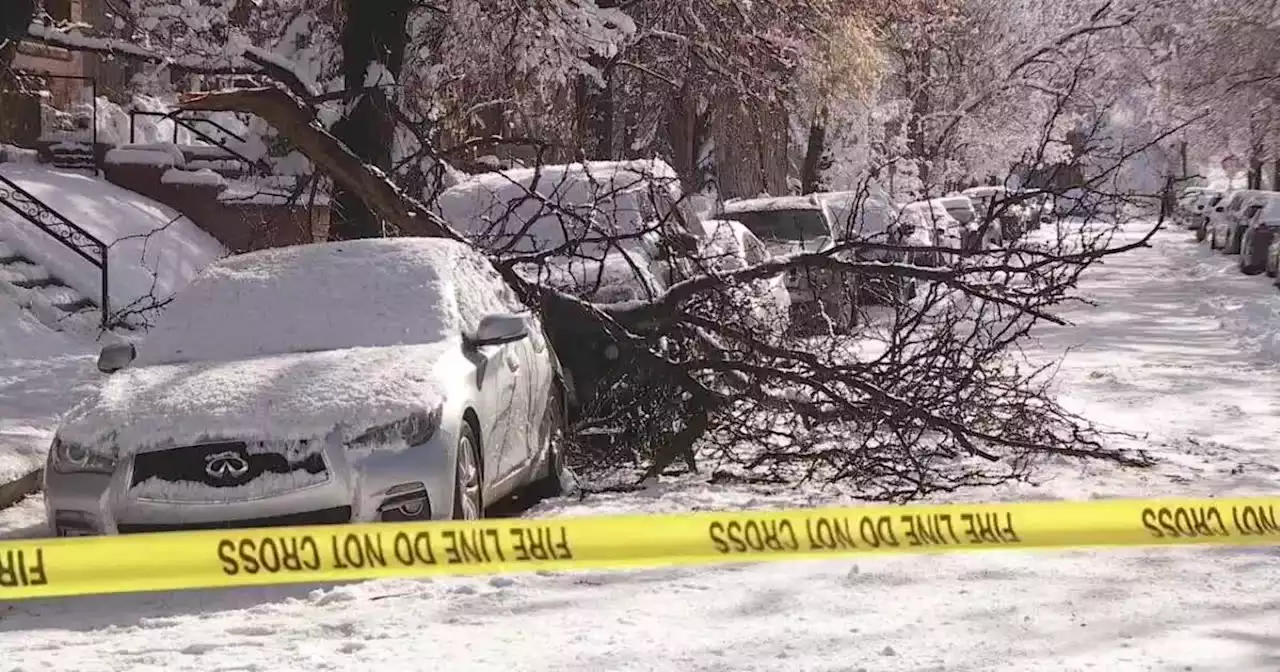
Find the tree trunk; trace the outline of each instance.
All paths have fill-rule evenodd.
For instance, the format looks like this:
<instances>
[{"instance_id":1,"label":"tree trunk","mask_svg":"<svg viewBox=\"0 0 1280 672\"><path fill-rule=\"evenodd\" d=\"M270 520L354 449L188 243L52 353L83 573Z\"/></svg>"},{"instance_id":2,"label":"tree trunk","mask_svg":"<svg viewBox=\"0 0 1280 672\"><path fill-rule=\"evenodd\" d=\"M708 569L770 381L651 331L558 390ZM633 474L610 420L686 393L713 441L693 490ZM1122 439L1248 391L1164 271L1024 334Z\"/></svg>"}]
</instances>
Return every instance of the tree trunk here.
<instances>
[{"instance_id":1,"label":"tree trunk","mask_svg":"<svg viewBox=\"0 0 1280 672\"><path fill-rule=\"evenodd\" d=\"M1247 175L1247 189L1260 189L1262 180L1263 162L1256 152L1250 159Z\"/></svg>"},{"instance_id":2,"label":"tree trunk","mask_svg":"<svg viewBox=\"0 0 1280 672\"><path fill-rule=\"evenodd\" d=\"M825 141L826 127L825 111L818 111L809 129L806 151L802 168L801 181L801 194L809 194L821 191L823 187L823 173L826 167L825 162L826 145Z\"/></svg>"},{"instance_id":3,"label":"tree trunk","mask_svg":"<svg viewBox=\"0 0 1280 672\"><path fill-rule=\"evenodd\" d=\"M390 171L395 133L395 123L390 106L392 102L387 85L364 91L366 76L374 64L381 65L393 78L400 78L407 36L407 20L412 0L345 0L346 19L342 37L344 83L349 96L347 114L334 125L334 135L365 162L384 171ZM335 210L329 237L334 240L374 237L384 235L379 217L355 194L339 186L334 198Z\"/></svg>"},{"instance_id":4,"label":"tree trunk","mask_svg":"<svg viewBox=\"0 0 1280 672\"><path fill-rule=\"evenodd\" d=\"M699 124L696 98L686 83L674 97L668 111L666 122L666 132L672 155L672 165L680 177L684 191L688 193L699 188L698 170Z\"/></svg>"},{"instance_id":5,"label":"tree trunk","mask_svg":"<svg viewBox=\"0 0 1280 672\"><path fill-rule=\"evenodd\" d=\"M615 113L611 70L603 59L593 58L591 63L599 69L604 82L599 82L587 76L579 76L576 91L578 114L579 136L582 150L587 159L600 160L611 160L615 158L614 147L614 135Z\"/></svg>"},{"instance_id":6,"label":"tree trunk","mask_svg":"<svg viewBox=\"0 0 1280 672\"><path fill-rule=\"evenodd\" d=\"M615 158L614 145L615 109L612 70L607 60L598 56L592 56L588 62L600 73L602 82L586 76L579 76L576 88L579 134L581 148L587 159L610 160ZM597 0L596 5L602 9L616 8L619 0Z\"/></svg>"},{"instance_id":7,"label":"tree trunk","mask_svg":"<svg viewBox=\"0 0 1280 672\"><path fill-rule=\"evenodd\" d=\"M911 152L916 163L923 196L930 194L930 181L931 177L930 162L933 158L929 150L928 127L927 117L931 111L930 80L931 60L928 48L923 48L916 55L916 71L919 80L914 82L915 90L911 96L911 122L908 126L908 141Z\"/></svg>"},{"instance_id":8,"label":"tree trunk","mask_svg":"<svg viewBox=\"0 0 1280 672\"><path fill-rule=\"evenodd\" d=\"M1280 157L1278 157L1274 160L1273 165L1271 189L1275 191L1280 191Z\"/></svg>"}]
</instances>

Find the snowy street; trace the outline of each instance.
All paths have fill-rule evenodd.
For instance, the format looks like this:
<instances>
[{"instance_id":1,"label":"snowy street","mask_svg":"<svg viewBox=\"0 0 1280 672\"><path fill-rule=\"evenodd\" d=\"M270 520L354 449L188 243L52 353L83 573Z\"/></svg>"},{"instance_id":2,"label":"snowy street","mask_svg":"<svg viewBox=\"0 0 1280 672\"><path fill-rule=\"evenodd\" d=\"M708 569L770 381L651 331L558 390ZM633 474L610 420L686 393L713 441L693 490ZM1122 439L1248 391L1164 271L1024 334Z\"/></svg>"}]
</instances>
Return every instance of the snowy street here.
<instances>
[{"instance_id":1,"label":"snowy street","mask_svg":"<svg viewBox=\"0 0 1280 672\"><path fill-rule=\"evenodd\" d=\"M993 553L616 573L599 572L429 581L380 581L349 585L98 597L0 604L0 672L131 670L169 671L417 669L516 670L1005 670L1170 670L1272 672L1280 668L1280 597L1275 588L1277 550L1231 551L1213 549L1042 553ZM1135 438L1113 438L1149 450L1161 463L1147 471L1065 461L1040 471L1041 483L958 494L971 501L1274 494L1280 487L1280 296L1266 279L1238 274L1235 260L1196 245L1187 231L1175 228L1157 235L1153 247L1109 259L1086 274L1081 291L1099 305L1072 307L1065 313L1077 326L1040 328L1033 358L1066 356L1059 377L1062 395L1075 411ZM666 483L647 492L546 503L527 515L575 515L835 504L841 501L819 491ZM36 496L0 514L0 537L44 535L43 502Z\"/></svg>"}]
</instances>

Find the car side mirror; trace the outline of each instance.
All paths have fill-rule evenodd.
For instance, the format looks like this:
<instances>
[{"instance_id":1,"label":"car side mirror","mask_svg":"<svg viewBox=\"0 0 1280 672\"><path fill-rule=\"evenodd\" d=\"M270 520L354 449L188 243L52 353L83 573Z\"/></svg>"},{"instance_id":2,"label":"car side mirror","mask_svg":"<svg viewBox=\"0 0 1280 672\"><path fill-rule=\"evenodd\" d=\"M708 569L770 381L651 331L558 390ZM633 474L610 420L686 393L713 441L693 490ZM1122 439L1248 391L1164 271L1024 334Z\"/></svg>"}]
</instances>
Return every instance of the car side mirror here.
<instances>
[{"instance_id":1,"label":"car side mirror","mask_svg":"<svg viewBox=\"0 0 1280 672\"><path fill-rule=\"evenodd\" d=\"M470 348L507 344L519 341L529 336L529 330L528 323L524 316L517 314L499 313L485 316L480 322L474 334L469 336L464 336L464 341Z\"/></svg>"},{"instance_id":2,"label":"car side mirror","mask_svg":"<svg viewBox=\"0 0 1280 672\"><path fill-rule=\"evenodd\" d=\"M134 345L126 342L109 344L103 347L97 361L97 367L100 372L110 374L124 368L136 358L136 349Z\"/></svg>"}]
</instances>

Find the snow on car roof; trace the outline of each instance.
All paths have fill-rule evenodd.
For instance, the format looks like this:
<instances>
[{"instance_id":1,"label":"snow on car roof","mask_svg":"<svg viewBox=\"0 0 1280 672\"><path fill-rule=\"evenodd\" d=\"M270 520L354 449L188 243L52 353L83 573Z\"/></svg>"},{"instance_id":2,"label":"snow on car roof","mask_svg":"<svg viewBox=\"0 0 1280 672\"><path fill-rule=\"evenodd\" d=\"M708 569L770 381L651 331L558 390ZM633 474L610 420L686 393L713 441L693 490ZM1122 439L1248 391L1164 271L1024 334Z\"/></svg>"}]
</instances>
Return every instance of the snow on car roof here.
<instances>
[{"instance_id":1,"label":"snow on car roof","mask_svg":"<svg viewBox=\"0 0 1280 672\"><path fill-rule=\"evenodd\" d=\"M926 216L930 216L933 218L951 218L950 214L942 203L940 199L934 199L925 201L916 201L908 203L902 206L902 212L905 214L914 214Z\"/></svg>"},{"instance_id":2,"label":"snow on car roof","mask_svg":"<svg viewBox=\"0 0 1280 672\"><path fill-rule=\"evenodd\" d=\"M1006 187L998 185L990 186L982 186L966 189L961 192L964 196L972 198L988 198L998 194L1002 194L1009 191Z\"/></svg>"},{"instance_id":3,"label":"snow on car roof","mask_svg":"<svg viewBox=\"0 0 1280 672\"><path fill-rule=\"evenodd\" d=\"M934 199L945 208L973 208L973 201L967 196L948 196L943 198Z\"/></svg>"},{"instance_id":4,"label":"snow on car roof","mask_svg":"<svg viewBox=\"0 0 1280 672\"><path fill-rule=\"evenodd\" d=\"M682 196L678 176L668 164L658 159L619 162L590 162L516 169L478 175L444 191L436 200L435 209L440 215L483 247L519 253L529 253L553 250L571 242L640 233L654 219L655 199L666 198L670 204L680 201ZM673 218L667 223L676 227L680 223Z\"/></svg>"},{"instance_id":5,"label":"snow on car roof","mask_svg":"<svg viewBox=\"0 0 1280 672\"><path fill-rule=\"evenodd\" d=\"M728 201L724 204L721 214L726 215L747 212L757 212L799 210L820 210L822 206L813 196L787 196L785 197L766 197Z\"/></svg>"},{"instance_id":6,"label":"snow on car roof","mask_svg":"<svg viewBox=\"0 0 1280 672\"><path fill-rule=\"evenodd\" d=\"M857 191L829 192L817 195L831 210L836 229L846 235L868 238L885 234L898 216L898 208L885 191L874 183L870 183L868 189ZM859 207L854 217L854 205Z\"/></svg>"},{"instance_id":7,"label":"snow on car roof","mask_svg":"<svg viewBox=\"0 0 1280 672\"><path fill-rule=\"evenodd\" d=\"M476 263L489 263L463 243L433 238L390 238L291 246L232 256L212 264L179 294L139 347L138 365L168 362L236 360L262 355L431 342L457 338L462 327L453 283L475 282Z\"/></svg>"}]
</instances>

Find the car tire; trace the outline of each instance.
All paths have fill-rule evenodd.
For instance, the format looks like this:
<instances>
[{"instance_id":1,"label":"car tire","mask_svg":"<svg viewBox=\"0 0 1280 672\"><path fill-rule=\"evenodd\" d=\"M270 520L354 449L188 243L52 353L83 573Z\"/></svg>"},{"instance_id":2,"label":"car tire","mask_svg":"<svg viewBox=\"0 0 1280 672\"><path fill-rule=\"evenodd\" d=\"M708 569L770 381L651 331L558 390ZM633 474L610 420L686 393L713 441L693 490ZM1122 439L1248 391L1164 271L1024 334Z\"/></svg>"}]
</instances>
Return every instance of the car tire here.
<instances>
[{"instance_id":1,"label":"car tire","mask_svg":"<svg viewBox=\"0 0 1280 672\"><path fill-rule=\"evenodd\" d=\"M479 442L470 423L464 421L459 436L455 462L455 481L452 516L453 520L477 520L484 516L482 464L479 457L480 453Z\"/></svg>"},{"instance_id":2,"label":"car tire","mask_svg":"<svg viewBox=\"0 0 1280 672\"><path fill-rule=\"evenodd\" d=\"M553 388L548 404L546 421L549 443L545 460L546 472L527 487L527 494L536 501L567 495L569 486L574 480L566 465L565 449L569 440L563 389L557 383Z\"/></svg>"}]
</instances>

